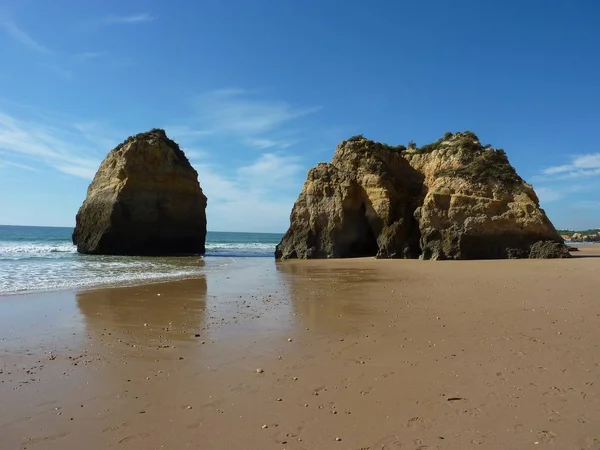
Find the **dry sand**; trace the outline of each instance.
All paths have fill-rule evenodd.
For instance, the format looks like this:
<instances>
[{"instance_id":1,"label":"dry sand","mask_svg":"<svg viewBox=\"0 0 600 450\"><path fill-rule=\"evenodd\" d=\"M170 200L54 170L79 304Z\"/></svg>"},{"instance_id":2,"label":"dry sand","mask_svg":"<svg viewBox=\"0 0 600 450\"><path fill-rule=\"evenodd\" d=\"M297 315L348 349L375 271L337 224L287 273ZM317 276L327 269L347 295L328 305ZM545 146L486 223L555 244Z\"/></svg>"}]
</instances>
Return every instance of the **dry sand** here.
<instances>
[{"instance_id":1,"label":"dry sand","mask_svg":"<svg viewBox=\"0 0 600 450\"><path fill-rule=\"evenodd\" d=\"M205 278L145 286L19 296L0 297L0 449L372 449L600 449L600 246L581 247L578 257L568 260L536 260L449 262L356 260L302 261L277 264L270 260L233 263L230 272L207 274Z\"/></svg>"}]
</instances>

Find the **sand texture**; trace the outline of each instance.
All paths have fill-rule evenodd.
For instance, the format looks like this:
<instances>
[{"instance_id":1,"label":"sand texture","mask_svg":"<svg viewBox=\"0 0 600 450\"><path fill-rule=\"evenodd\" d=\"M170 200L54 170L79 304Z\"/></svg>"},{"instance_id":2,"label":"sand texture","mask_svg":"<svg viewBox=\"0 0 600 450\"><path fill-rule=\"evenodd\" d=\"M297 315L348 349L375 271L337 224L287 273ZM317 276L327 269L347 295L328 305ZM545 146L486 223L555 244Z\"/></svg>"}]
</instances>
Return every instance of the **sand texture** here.
<instances>
[{"instance_id":1,"label":"sand texture","mask_svg":"<svg viewBox=\"0 0 600 450\"><path fill-rule=\"evenodd\" d=\"M233 262L230 270L206 274L204 278L135 287L0 297L0 450L128 449L348 449L352 450L441 449L600 449L600 246L589 245L566 260L437 261L360 259L275 262L268 258Z\"/></svg>"}]
</instances>

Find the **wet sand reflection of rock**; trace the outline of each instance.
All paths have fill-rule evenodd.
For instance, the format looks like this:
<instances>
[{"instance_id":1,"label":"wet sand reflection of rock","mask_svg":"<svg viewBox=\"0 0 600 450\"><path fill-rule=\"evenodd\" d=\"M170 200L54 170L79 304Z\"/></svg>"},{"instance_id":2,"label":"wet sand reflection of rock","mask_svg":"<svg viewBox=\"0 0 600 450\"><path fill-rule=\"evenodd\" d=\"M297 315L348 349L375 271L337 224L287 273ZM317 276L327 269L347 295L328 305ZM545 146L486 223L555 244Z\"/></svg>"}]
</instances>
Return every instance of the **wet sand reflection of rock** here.
<instances>
[{"instance_id":1,"label":"wet sand reflection of rock","mask_svg":"<svg viewBox=\"0 0 600 450\"><path fill-rule=\"evenodd\" d=\"M290 284L290 289L294 311L305 326L317 332L346 332L363 330L369 327L369 316L381 313L381 302L379 298L370 295L374 287L381 288L385 280L373 269L354 269L334 264L329 261L325 264L305 264L301 261L288 261L277 264L277 268L285 282Z\"/></svg>"},{"instance_id":2,"label":"wet sand reflection of rock","mask_svg":"<svg viewBox=\"0 0 600 450\"><path fill-rule=\"evenodd\" d=\"M84 318L88 333L98 336L109 336L104 332L109 329L121 333L123 337L139 344L160 346L167 340L172 341L190 340L203 325L206 306L206 294L207 288L206 279L202 278L182 281L176 290L171 284L159 283L146 286L115 288L87 291L77 293L77 304Z\"/></svg>"}]
</instances>

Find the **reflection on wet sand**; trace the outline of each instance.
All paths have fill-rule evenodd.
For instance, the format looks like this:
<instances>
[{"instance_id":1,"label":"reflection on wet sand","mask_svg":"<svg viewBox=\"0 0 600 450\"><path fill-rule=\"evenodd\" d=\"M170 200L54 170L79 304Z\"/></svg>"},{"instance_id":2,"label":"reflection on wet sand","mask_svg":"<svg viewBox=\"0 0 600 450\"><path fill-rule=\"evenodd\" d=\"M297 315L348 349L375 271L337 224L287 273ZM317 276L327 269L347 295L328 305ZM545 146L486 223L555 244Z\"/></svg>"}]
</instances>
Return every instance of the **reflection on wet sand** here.
<instances>
[{"instance_id":1,"label":"reflection on wet sand","mask_svg":"<svg viewBox=\"0 0 600 450\"><path fill-rule=\"evenodd\" d=\"M78 307L85 322L87 331L95 337L104 336L107 329L118 330L119 335L126 336L141 345L163 346L168 336L168 341L187 341L193 338L195 333L203 327L206 307L207 283L205 276L200 278L180 281L175 290L172 283L160 283L143 286L105 289L79 292L76 296Z\"/></svg>"},{"instance_id":2,"label":"reflection on wet sand","mask_svg":"<svg viewBox=\"0 0 600 450\"><path fill-rule=\"evenodd\" d=\"M295 319L290 302L289 289L283 281L272 260L263 259L259 261L233 261L226 271L208 271L200 278L141 286L104 289L76 293L77 304L86 330L90 338L99 338L114 354L118 348L124 357L157 358L153 351L159 351L160 357L167 356L170 348L177 347L177 353L186 358L191 357L200 361L218 364L239 357L240 349L250 345L249 336L255 339L282 334L295 327ZM200 343L212 344L198 347Z\"/></svg>"},{"instance_id":3,"label":"reflection on wet sand","mask_svg":"<svg viewBox=\"0 0 600 450\"><path fill-rule=\"evenodd\" d=\"M303 261L288 261L277 264L277 269L285 283L289 285L294 312L298 318L305 326L318 333L359 331L370 326L369 317L380 313L377 307L381 305L383 299L379 296L371 296L373 288L385 281L381 274L372 268L363 269L352 267L348 268L341 265L327 265L307 263Z\"/></svg>"},{"instance_id":4,"label":"reflection on wet sand","mask_svg":"<svg viewBox=\"0 0 600 450\"><path fill-rule=\"evenodd\" d=\"M290 261L278 264L271 260L219 261L226 270L206 271L204 278L146 286L28 297L0 302L0 326L0 341L3 345L19 336L29 336L27 343L0 354L0 400L0 440L0 449L57 450L76 448L141 450L161 448L267 449L398 448L471 448L474 444L487 449L520 448L537 443L562 448L590 448L600 439L597 424L600 420L597 353L600 336L597 275L600 258L579 258L561 261L476 261L454 262L357 260L333 261ZM29 310L38 311L27 320Z\"/></svg>"}]
</instances>

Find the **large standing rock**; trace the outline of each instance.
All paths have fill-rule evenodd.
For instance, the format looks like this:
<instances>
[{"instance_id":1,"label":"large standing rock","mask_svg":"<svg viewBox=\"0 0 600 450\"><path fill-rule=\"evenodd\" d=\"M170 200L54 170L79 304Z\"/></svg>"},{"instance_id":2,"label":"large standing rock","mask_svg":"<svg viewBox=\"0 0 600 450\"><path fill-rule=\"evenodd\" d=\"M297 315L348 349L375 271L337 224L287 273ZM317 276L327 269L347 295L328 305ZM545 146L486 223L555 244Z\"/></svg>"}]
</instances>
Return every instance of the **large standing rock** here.
<instances>
[{"instance_id":1,"label":"large standing rock","mask_svg":"<svg viewBox=\"0 0 600 450\"><path fill-rule=\"evenodd\" d=\"M421 148L390 147L358 136L342 142L337 148L331 164L312 169L291 214L291 226L276 250L277 259L357 256L375 256L388 258L419 257L426 259L475 259L541 257L564 257L568 255L562 239L546 216L532 187L519 177L503 151L484 147L472 132L453 134L447 133L444 138Z\"/></svg>"},{"instance_id":2,"label":"large standing rock","mask_svg":"<svg viewBox=\"0 0 600 450\"><path fill-rule=\"evenodd\" d=\"M288 244L278 246L278 251L284 248L286 253L279 254L285 258L358 257L366 252L376 251L375 238L369 225L359 186L355 180L332 165L322 163L309 171L307 180L292 213L292 221L295 225L294 232L289 232L284 240Z\"/></svg>"},{"instance_id":3,"label":"large standing rock","mask_svg":"<svg viewBox=\"0 0 600 450\"><path fill-rule=\"evenodd\" d=\"M421 236L420 244L423 259L474 259L540 257L564 257L564 251L531 252L531 245L546 241L558 243L562 245L563 241L539 205L539 200L532 187L521 178L510 164L504 151L483 147L473 133L466 132L446 137L428 147L425 151L407 152L405 156L412 166L424 174L426 191L422 205L414 212L419 222ZM556 250L556 246L545 246Z\"/></svg>"},{"instance_id":4,"label":"large standing rock","mask_svg":"<svg viewBox=\"0 0 600 450\"><path fill-rule=\"evenodd\" d=\"M290 228L276 250L276 258L294 258L352 257L379 254L384 257L418 257L418 227L413 214L421 194L423 176L415 171L402 156L385 145L362 139L352 139L342 143L338 148L331 164L320 164L309 172L307 180L292 212Z\"/></svg>"},{"instance_id":5,"label":"large standing rock","mask_svg":"<svg viewBox=\"0 0 600 450\"><path fill-rule=\"evenodd\" d=\"M167 137L163 129L155 129L129 138L110 152L102 163L88 189L87 196L76 217L76 225L73 235L73 241L80 253L118 255L182 255L203 254L205 250L206 224L205 210L207 202L198 181L198 175L178 145Z\"/></svg>"}]
</instances>

